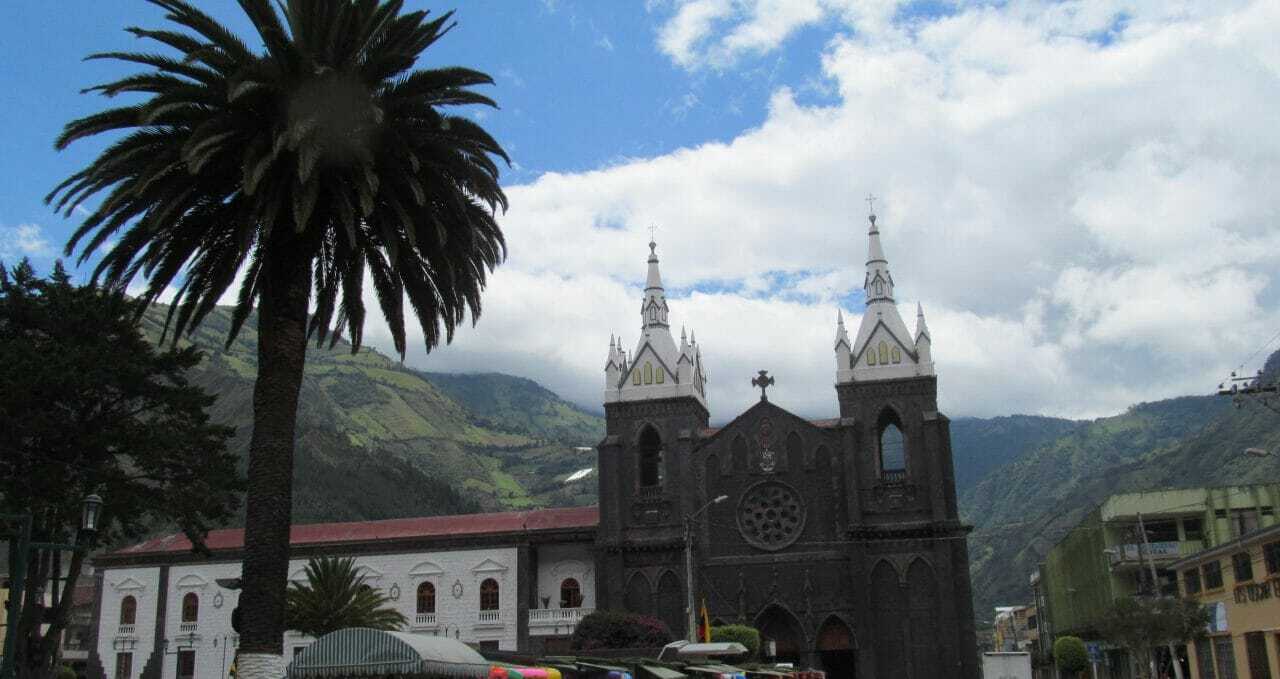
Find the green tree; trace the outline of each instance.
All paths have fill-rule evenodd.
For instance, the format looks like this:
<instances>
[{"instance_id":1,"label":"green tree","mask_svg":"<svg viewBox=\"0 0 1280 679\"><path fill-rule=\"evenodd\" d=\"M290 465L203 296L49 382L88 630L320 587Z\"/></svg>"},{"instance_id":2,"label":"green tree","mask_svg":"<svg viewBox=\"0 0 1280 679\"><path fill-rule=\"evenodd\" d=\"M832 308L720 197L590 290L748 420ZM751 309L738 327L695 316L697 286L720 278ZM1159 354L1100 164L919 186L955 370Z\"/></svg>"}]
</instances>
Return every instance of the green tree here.
<instances>
[{"instance_id":1,"label":"green tree","mask_svg":"<svg viewBox=\"0 0 1280 679\"><path fill-rule=\"evenodd\" d=\"M245 679L278 674L283 669L282 647L296 417L307 339L325 340L345 331L355 351L361 345L367 277L401 358L406 349L405 300L418 322L428 352L466 320L476 321L486 277L505 256L505 242L494 215L507 206L495 158L508 159L496 140L466 117L441 112L456 105L495 105L471 87L493 82L489 76L463 67L411 70L424 51L452 29L449 13L433 19L424 11L401 13L403 0L239 0L263 47L255 52L228 29L184 0L148 0L165 11L171 26L158 30L126 29L177 54L112 52L90 56L144 66L144 71L88 90L108 96L131 93L131 102L70 122L55 143L59 150L80 139L108 133L122 135L88 165L54 188L45 199L69 216L83 203L91 209L66 246L84 262L108 245L92 276L121 290L139 273L148 280L141 300L151 304L172 284L177 293L165 329L176 337L196 326L238 279L230 340L257 305L259 338L253 426L249 455L240 672Z\"/></svg>"},{"instance_id":2,"label":"green tree","mask_svg":"<svg viewBox=\"0 0 1280 679\"><path fill-rule=\"evenodd\" d=\"M748 649L745 660L752 660L756 658L760 647L760 634L757 629L746 625L725 625L711 628L711 641L716 642L738 642Z\"/></svg>"},{"instance_id":3,"label":"green tree","mask_svg":"<svg viewBox=\"0 0 1280 679\"><path fill-rule=\"evenodd\" d=\"M366 585L364 576L358 572L353 558L321 557L311 559L305 567L307 583L290 582L286 602L286 628L317 638L339 629L361 627L385 630L397 630L406 623L405 617L389 605L390 599L380 591Z\"/></svg>"},{"instance_id":4,"label":"green tree","mask_svg":"<svg viewBox=\"0 0 1280 679\"><path fill-rule=\"evenodd\" d=\"M1077 673L1089 668L1088 654L1085 644L1080 638L1072 636L1062 636L1055 641L1053 647L1053 654L1059 668L1064 671L1071 673Z\"/></svg>"},{"instance_id":5,"label":"green tree","mask_svg":"<svg viewBox=\"0 0 1280 679\"><path fill-rule=\"evenodd\" d=\"M39 278L26 260L7 272L0 264L0 445L0 512L31 514L33 541L86 544L78 534L83 498L94 492L104 498L97 541L105 546L140 538L157 526L178 525L198 546L207 530L234 517L244 485L236 469L236 458L224 449L233 430L211 423L206 411L216 399L187 381L186 371L199 363L201 356L193 347L158 352L140 333L134 321L142 304L120 294L72 284L59 263L48 280ZM16 664L21 677L54 676L57 640L65 628L72 603L70 584L80 575L85 554L41 551L29 555L24 591L11 594L21 607L8 623L17 625ZM9 572L14 573L19 553L9 550ZM49 611L42 607L41 590L50 596ZM60 572L70 578L62 582L53 577Z\"/></svg>"},{"instance_id":6,"label":"green tree","mask_svg":"<svg viewBox=\"0 0 1280 679\"><path fill-rule=\"evenodd\" d=\"M1131 658L1140 666L1137 676L1147 676L1146 670L1153 666L1156 647L1185 643L1203 634L1210 618L1209 610L1193 600L1168 597L1153 599L1131 597L1118 600L1105 615L1099 625L1099 630L1106 639L1128 650Z\"/></svg>"}]
</instances>

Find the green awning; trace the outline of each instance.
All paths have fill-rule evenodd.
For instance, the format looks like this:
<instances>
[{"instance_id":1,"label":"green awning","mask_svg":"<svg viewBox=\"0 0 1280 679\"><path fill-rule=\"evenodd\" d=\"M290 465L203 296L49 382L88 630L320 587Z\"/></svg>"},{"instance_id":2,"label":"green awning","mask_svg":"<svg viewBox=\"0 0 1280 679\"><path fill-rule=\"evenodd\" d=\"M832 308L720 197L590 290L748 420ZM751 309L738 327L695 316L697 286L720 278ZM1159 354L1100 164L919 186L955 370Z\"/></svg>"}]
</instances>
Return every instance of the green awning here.
<instances>
[{"instance_id":1,"label":"green awning","mask_svg":"<svg viewBox=\"0 0 1280 679\"><path fill-rule=\"evenodd\" d=\"M361 628L348 628L325 635L303 650L289 665L287 672L289 679L343 676L379 676L391 674L415 674L442 679L487 679L491 664L473 649L457 640L447 638Z\"/></svg>"}]
</instances>

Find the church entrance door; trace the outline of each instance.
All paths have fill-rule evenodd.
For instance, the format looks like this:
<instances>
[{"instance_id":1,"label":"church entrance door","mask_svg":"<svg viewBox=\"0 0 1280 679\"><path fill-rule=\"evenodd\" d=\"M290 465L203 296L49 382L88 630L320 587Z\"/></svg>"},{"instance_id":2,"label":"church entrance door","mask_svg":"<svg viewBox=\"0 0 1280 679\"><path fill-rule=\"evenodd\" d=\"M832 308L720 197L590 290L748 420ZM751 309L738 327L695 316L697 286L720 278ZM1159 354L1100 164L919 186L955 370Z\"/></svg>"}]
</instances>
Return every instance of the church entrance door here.
<instances>
[{"instance_id":1,"label":"church entrance door","mask_svg":"<svg viewBox=\"0 0 1280 679\"><path fill-rule=\"evenodd\" d=\"M816 650L823 670L830 679L856 679L856 664L857 658L853 635L849 627L840 618L830 617L823 625L819 631L816 644Z\"/></svg>"},{"instance_id":2,"label":"church entrance door","mask_svg":"<svg viewBox=\"0 0 1280 679\"><path fill-rule=\"evenodd\" d=\"M756 628L760 631L762 645L772 641L775 646L773 662L789 662L803 665L806 646L803 632L798 620L787 610L779 606L771 605L762 611L756 618Z\"/></svg>"}]
</instances>

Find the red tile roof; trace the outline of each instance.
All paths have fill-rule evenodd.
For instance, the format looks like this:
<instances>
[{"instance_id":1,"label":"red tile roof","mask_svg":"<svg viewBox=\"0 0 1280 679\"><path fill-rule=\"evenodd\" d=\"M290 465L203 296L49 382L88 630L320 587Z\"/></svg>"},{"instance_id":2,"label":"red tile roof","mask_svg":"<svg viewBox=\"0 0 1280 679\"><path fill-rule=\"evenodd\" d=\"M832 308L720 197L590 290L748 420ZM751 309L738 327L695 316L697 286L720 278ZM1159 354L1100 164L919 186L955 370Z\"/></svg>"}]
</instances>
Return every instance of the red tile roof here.
<instances>
[{"instance_id":1,"label":"red tile roof","mask_svg":"<svg viewBox=\"0 0 1280 679\"><path fill-rule=\"evenodd\" d=\"M513 533L597 527L599 519L598 506L495 513L409 518L361 522L297 525L291 527L290 545L302 545L383 541L404 539ZM192 550L192 544L182 533L157 538L114 552L113 556L186 552ZM205 544L212 551L233 550L243 547L243 529L222 529L210 531Z\"/></svg>"}]
</instances>

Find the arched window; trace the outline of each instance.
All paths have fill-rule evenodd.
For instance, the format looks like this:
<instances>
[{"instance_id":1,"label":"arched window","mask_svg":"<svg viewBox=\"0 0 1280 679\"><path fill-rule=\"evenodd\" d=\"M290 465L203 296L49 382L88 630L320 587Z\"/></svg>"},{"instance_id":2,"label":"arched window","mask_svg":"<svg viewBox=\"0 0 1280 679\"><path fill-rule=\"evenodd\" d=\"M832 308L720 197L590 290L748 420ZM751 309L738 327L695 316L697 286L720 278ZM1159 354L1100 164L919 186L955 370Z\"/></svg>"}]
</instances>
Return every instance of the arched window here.
<instances>
[{"instance_id":1,"label":"arched window","mask_svg":"<svg viewBox=\"0 0 1280 679\"><path fill-rule=\"evenodd\" d=\"M882 417L882 424L879 439L879 450L881 477L890 480L901 480L905 475L906 466L905 455L905 437L895 416Z\"/></svg>"},{"instance_id":2,"label":"arched window","mask_svg":"<svg viewBox=\"0 0 1280 679\"><path fill-rule=\"evenodd\" d=\"M136 599L131 595L122 598L120 610L119 624L124 625L134 625L136 618Z\"/></svg>"},{"instance_id":3,"label":"arched window","mask_svg":"<svg viewBox=\"0 0 1280 679\"><path fill-rule=\"evenodd\" d=\"M193 592L189 592L183 597L182 604L181 622L188 623L193 623L198 621L199 605L198 596Z\"/></svg>"},{"instance_id":4,"label":"arched window","mask_svg":"<svg viewBox=\"0 0 1280 679\"><path fill-rule=\"evenodd\" d=\"M480 610L485 611L499 610L499 586L496 580L491 578L483 581L480 586Z\"/></svg>"},{"instance_id":5,"label":"arched window","mask_svg":"<svg viewBox=\"0 0 1280 679\"><path fill-rule=\"evenodd\" d=\"M662 445L659 435L652 426L644 428L639 440L639 486L648 487L660 486L663 482L663 464Z\"/></svg>"},{"instance_id":6,"label":"arched window","mask_svg":"<svg viewBox=\"0 0 1280 679\"><path fill-rule=\"evenodd\" d=\"M879 364L889 364L889 354L887 342L881 341L878 346L879 360Z\"/></svg>"},{"instance_id":7,"label":"arched window","mask_svg":"<svg viewBox=\"0 0 1280 679\"><path fill-rule=\"evenodd\" d=\"M651 362L646 362L644 366L644 384L653 384L653 371Z\"/></svg>"},{"instance_id":8,"label":"arched window","mask_svg":"<svg viewBox=\"0 0 1280 679\"><path fill-rule=\"evenodd\" d=\"M874 287L875 287L875 294L878 296L883 294L883 281L877 277Z\"/></svg>"},{"instance_id":9,"label":"arched window","mask_svg":"<svg viewBox=\"0 0 1280 679\"><path fill-rule=\"evenodd\" d=\"M632 379L633 385L641 385L641 372L638 367L633 370L632 375Z\"/></svg>"},{"instance_id":10,"label":"arched window","mask_svg":"<svg viewBox=\"0 0 1280 679\"><path fill-rule=\"evenodd\" d=\"M877 355L874 347L868 346L866 353L866 357L867 365L872 366L877 365Z\"/></svg>"},{"instance_id":11,"label":"arched window","mask_svg":"<svg viewBox=\"0 0 1280 679\"><path fill-rule=\"evenodd\" d=\"M658 384L663 384L665 379L665 373L664 369L659 365L655 370L655 382Z\"/></svg>"},{"instance_id":12,"label":"arched window","mask_svg":"<svg viewBox=\"0 0 1280 679\"><path fill-rule=\"evenodd\" d=\"M891 357L893 363L897 364L901 362L901 352L899 347L893 347L891 351Z\"/></svg>"},{"instance_id":13,"label":"arched window","mask_svg":"<svg viewBox=\"0 0 1280 679\"><path fill-rule=\"evenodd\" d=\"M423 582L417 587L416 606L416 610L417 614L432 613L436 612L436 594L434 586L431 582Z\"/></svg>"},{"instance_id":14,"label":"arched window","mask_svg":"<svg viewBox=\"0 0 1280 679\"><path fill-rule=\"evenodd\" d=\"M560 588L560 608L581 608L583 600L580 586L577 580L573 578L568 578L562 581Z\"/></svg>"}]
</instances>

